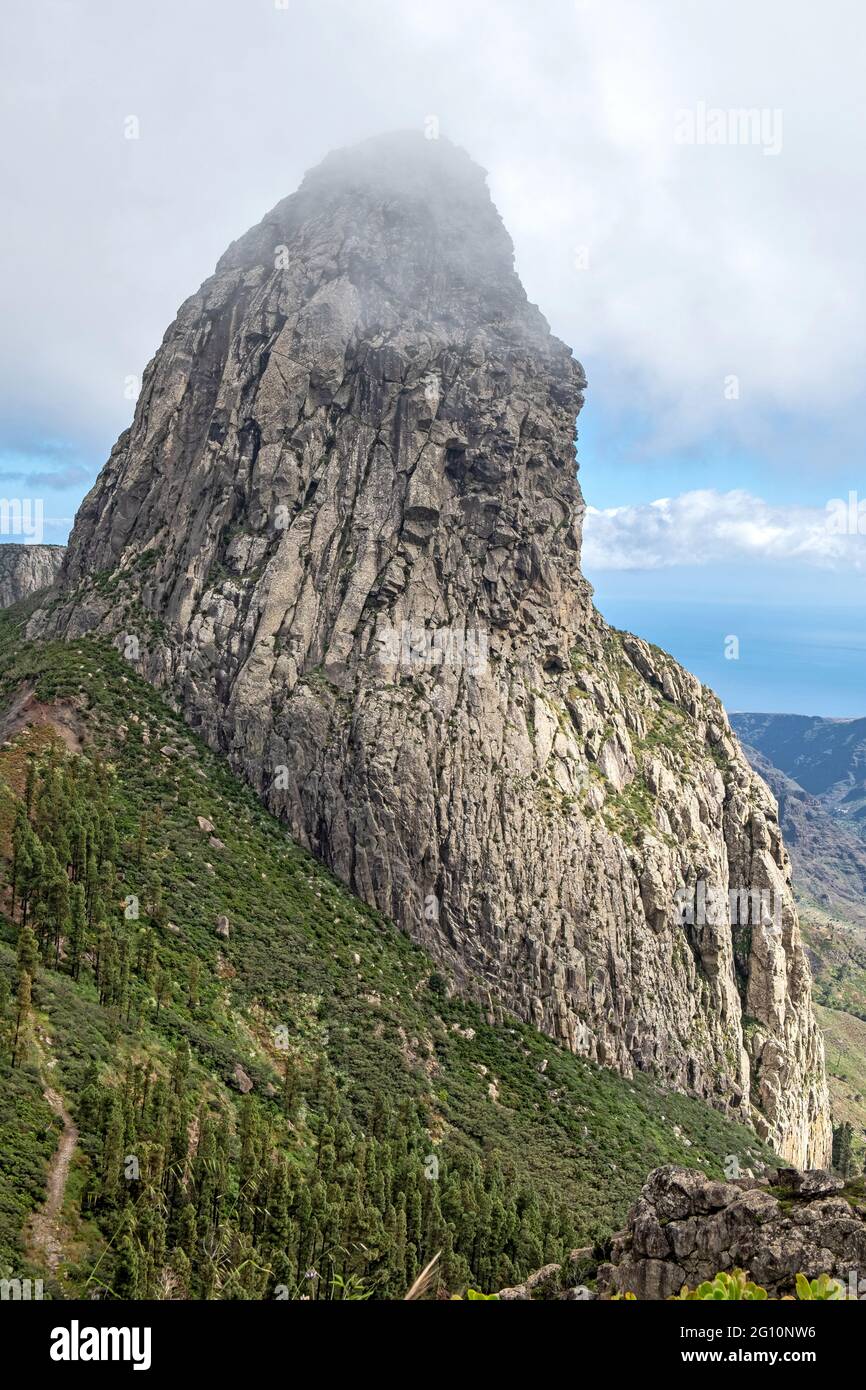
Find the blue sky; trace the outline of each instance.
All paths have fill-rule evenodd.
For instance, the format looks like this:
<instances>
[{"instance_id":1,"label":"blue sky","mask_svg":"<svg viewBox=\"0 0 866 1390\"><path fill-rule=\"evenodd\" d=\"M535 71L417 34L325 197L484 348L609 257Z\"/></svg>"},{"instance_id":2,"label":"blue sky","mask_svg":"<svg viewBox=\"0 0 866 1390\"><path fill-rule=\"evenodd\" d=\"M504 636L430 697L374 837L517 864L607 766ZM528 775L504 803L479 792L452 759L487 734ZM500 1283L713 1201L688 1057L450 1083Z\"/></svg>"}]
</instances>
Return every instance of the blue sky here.
<instances>
[{"instance_id":1,"label":"blue sky","mask_svg":"<svg viewBox=\"0 0 866 1390\"><path fill-rule=\"evenodd\" d=\"M39 537L20 536L12 533L0 535L0 540L7 542L34 539L48 543L63 543L68 535L78 504L92 482L94 474L93 453L82 444L74 441L47 437L41 438L35 430L30 440L22 446L11 442L0 450L0 496L7 499L17 498L38 501L42 504L42 528ZM36 512L31 508L31 518Z\"/></svg>"},{"instance_id":2,"label":"blue sky","mask_svg":"<svg viewBox=\"0 0 866 1390\"><path fill-rule=\"evenodd\" d=\"M740 575L734 591L726 571L685 568L670 572L633 571L589 573L598 607L612 625L636 632L670 652L719 694L729 711L794 712L841 718L858 717L866 706L866 630L862 621L863 603L840 592L785 598L777 584L768 594L743 592L765 581L760 571ZM738 637L737 659L726 657L731 635Z\"/></svg>"},{"instance_id":3,"label":"blue sky","mask_svg":"<svg viewBox=\"0 0 866 1390\"><path fill-rule=\"evenodd\" d=\"M0 171L6 198L0 303L0 497L41 499L47 541L64 541L76 507L132 415L136 383L182 301L209 275L224 248L287 194L328 150L389 128L438 126L488 170L492 195L514 240L516 263L528 293L584 364L590 384L579 427L580 478L588 505L583 563L606 617L666 647L716 689L730 707L850 716L866 714L866 665L860 629L866 579L866 475L863 446L866 270L862 247L866 186L851 174L863 166L862 12L858 0L826 0L818 26L808 0L729 0L725 7L671 5L668 0L486 0L358 6L355 0L257 0L241 10L233 0L152 0L145 25L134 0L9 0L0 60ZM690 136L708 111L756 110L765 125L721 124L732 136L716 143ZM828 504L853 492L864 501L863 534L828 530ZM723 655L730 635L740 638L737 661Z\"/></svg>"},{"instance_id":4,"label":"blue sky","mask_svg":"<svg viewBox=\"0 0 866 1390\"><path fill-rule=\"evenodd\" d=\"M639 564L623 570L593 563L588 549L583 568L593 584L597 606L614 626L635 631L667 650L717 692L730 711L759 710L857 718L866 708L866 534L851 537L852 563L824 566L789 558L769 559L758 553L733 553L729 562L679 563L666 568ZM588 504L601 510L631 507L698 489L741 490L776 505L783 515L799 517L803 508L824 509L832 496L847 499L849 488L863 476L861 444L846 457L835 455L818 466L802 458L781 468L777 459L713 439L700 451L654 453L646 449L647 420L618 414L606 423L603 401L594 413L591 392L579 422L580 479ZM784 441L788 432L785 420L774 422L776 440ZM683 542L699 551L691 529Z\"/></svg>"}]
</instances>

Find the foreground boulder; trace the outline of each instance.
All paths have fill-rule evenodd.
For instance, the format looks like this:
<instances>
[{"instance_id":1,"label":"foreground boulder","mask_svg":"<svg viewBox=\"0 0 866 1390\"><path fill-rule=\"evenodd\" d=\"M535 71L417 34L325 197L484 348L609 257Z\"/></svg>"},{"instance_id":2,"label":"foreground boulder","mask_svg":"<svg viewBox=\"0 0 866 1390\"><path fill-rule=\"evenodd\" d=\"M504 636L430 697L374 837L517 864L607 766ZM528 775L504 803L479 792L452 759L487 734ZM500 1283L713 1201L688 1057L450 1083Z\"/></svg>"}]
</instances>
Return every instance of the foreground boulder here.
<instances>
[{"instance_id":1,"label":"foreground boulder","mask_svg":"<svg viewBox=\"0 0 866 1390\"><path fill-rule=\"evenodd\" d=\"M774 1298L793 1293L797 1272L813 1278L825 1272L856 1289L861 1275L866 1275L866 1202L857 1183L845 1188L841 1180L822 1169L803 1173L789 1169L729 1182L711 1180L699 1172L670 1165L652 1171L629 1214L627 1229L614 1238L610 1263L599 1266L597 1279L600 1296L630 1292L640 1299L664 1299L678 1293L684 1283L692 1287L722 1271L742 1268Z\"/></svg>"}]
</instances>

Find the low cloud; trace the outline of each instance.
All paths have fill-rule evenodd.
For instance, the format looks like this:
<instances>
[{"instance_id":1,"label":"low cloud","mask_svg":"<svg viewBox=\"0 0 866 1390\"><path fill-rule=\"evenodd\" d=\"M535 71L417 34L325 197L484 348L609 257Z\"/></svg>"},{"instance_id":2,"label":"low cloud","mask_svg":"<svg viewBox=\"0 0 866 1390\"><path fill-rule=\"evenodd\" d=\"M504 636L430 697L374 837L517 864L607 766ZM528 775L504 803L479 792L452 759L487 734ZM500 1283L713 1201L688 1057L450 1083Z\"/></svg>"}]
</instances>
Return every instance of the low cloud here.
<instances>
[{"instance_id":1,"label":"low cloud","mask_svg":"<svg viewBox=\"0 0 866 1390\"><path fill-rule=\"evenodd\" d=\"M74 487L90 482L91 474L87 468L76 464L71 464L56 470L37 469L7 470L0 471L0 489L5 488L8 483L24 483L27 487L53 490Z\"/></svg>"},{"instance_id":2,"label":"low cloud","mask_svg":"<svg viewBox=\"0 0 866 1390\"><path fill-rule=\"evenodd\" d=\"M103 458L132 413L124 382L141 372L180 303L210 272L227 245L285 195L328 150L382 130L425 127L430 117L489 170L492 193L513 237L526 289L585 364L591 381L587 411L628 405L655 451L704 446L710 433L786 457L809 425L820 433L823 451L803 463L859 456L866 326L862 231L866 194L853 174L862 158L862 12L855 0L836 0L819 15L803 0L730 0L724 7L617 0L553 0L533 8L518 0L439 0L433 5L393 0L301 0L240 6L233 0L157 1L147 11L102 0L67 0L56 6L12 4L0 58L6 128L0 163L7 199L0 311L15 330L0 347L0 414L76 440L89 456Z\"/></svg>"},{"instance_id":3,"label":"low cloud","mask_svg":"<svg viewBox=\"0 0 866 1390\"><path fill-rule=\"evenodd\" d=\"M795 562L821 569L866 571L866 499L860 500L856 493L829 500L824 508L770 504L746 491L697 490L643 504L603 509L588 508L585 521L583 556L587 571L652 569L748 561Z\"/></svg>"}]
</instances>

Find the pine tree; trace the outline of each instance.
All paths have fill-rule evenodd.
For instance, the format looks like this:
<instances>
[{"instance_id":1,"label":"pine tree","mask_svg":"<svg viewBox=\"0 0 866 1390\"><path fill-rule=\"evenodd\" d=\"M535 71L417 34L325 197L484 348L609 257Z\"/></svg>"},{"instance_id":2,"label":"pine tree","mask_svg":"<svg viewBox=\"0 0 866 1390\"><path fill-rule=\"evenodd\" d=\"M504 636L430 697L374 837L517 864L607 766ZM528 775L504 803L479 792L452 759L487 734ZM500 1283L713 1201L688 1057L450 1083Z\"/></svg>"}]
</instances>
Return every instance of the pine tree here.
<instances>
[{"instance_id":1,"label":"pine tree","mask_svg":"<svg viewBox=\"0 0 866 1390\"><path fill-rule=\"evenodd\" d=\"M10 908L10 914L14 921L17 891L22 869L22 857L25 853L30 831L28 819L23 804L17 803L12 836L12 856L10 880L11 897Z\"/></svg>"},{"instance_id":2,"label":"pine tree","mask_svg":"<svg viewBox=\"0 0 866 1390\"><path fill-rule=\"evenodd\" d=\"M155 1021L158 1022L162 1006L170 997L172 980L169 973L164 967L159 966L156 971L154 990L156 1002L156 1012Z\"/></svg>"},{"instance_id":3,"label":"pine tree","mask_svg":"<svg viewBox=\"0 0 866 1390\"><path fill-rule=\"evenodd\" d=\"M12 1031L10 1018L12 994L9 982L5 974L0 970L0 1059L6 1060L7 1054L11 1054Z\"/></svg>"},{"instance_id":4,"label":"pine tree","mask_svg":"<svg viewBox=\"0 0 866 1390\"><path fill-rule=\"evenodd\" d=\"M17 948L17 1002L12 1053L12 1067L18 1066L26 1039L32 1000L32 988L38 960L38 947L34 933L29 926L23 925L19 928Z\"/></svg>"},{"instance_id":5,"label":"pine tree","mask_svg":"<svg viewBox=\"0 0 866 1390\"><path fill-rule=\"evenodd\" d=\"M18 1065L26 1036L32 997L32 985L31 976L24 972L20 972L18 981L16 1022L12 1052L12 1064L13 1068Z\"/></svg>"},{"instance_id":6,"label":"pine tree","mask_svg":"<svg viewBox=\"0 0 866 1390\"><path fill-rule=\"evenodd\" d=\"M187 977L187 1004L191 1013L195 1013L199 1000L200 963L196 958L189 963Z\"/></svg>"},{"instance_id":7,"label":"pine tree","mask_svg":"<svg viewBox=\"0 0 866 1390\"><path fill-rule=\"evenodd\" d=\"M172 1277L172 1292L175 1297L181 1299L187 1299L191 1297L192 1265L183 1247L179 1245L174 1247L171 1253L169 1264Z\"/></svg>"},{"instance_id":8,"label":"pine tree","mask_svg":"<svg viewBox=\"0 0 866 1390\"><path fill-rule=\"evenodd\" d=\"M850 1122L846 1122L833 1128L832 1143L832 1166L839 1175L847 1180L851 1176L852 1164L852 1153L853 1127Z\"/></svg>"},{"instance_id":9,"label":"pine tree","mask_svg":"<svg viewBox=\"0 0 866 1390\"><path fill-rule=\"evenodd\" d=\"M85 890L79 882L72 886L70 907L69 924L70 968L73 977L76 981L79 977L82 957L86 948L87 918L85 902Z\"/></svg>"},{"instance_id":10,"label":"pine tree","mask_svg":"<svg viewBox=\"0 0 866 1390\"><path fill-rule=\"evenodd\" d=\"M122 1108L116 1095L112 1092L110 1096L103 1143L101 1177L102 1193L104 1200L110 1204L116 1203L122 1193L124 1146L124 1122Z\"/></svg>"}]
</instances>

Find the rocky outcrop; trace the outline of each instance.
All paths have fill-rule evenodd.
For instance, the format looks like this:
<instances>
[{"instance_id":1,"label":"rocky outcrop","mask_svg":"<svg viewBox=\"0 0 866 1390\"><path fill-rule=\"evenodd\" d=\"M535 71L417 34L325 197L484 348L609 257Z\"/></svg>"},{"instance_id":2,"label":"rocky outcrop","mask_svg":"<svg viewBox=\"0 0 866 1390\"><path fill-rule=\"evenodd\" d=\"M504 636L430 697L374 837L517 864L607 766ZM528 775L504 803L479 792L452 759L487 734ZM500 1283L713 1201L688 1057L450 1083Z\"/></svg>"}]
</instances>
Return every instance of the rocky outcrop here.
<instances>
[{"instance_id":1,"label":"rocky outcrop","mask_svg":"<svg viewBox=\"0 0 866 1390\"><path fill-rule=\"evenodd\" d=\"M793 1294L797 1272L813 1279L824 1272L840 1280L851 1297L862 1297L866 1291L866 1205L862 1192L843 1191L843 1182L824 1170L802 1173L790 1169L736 1182L713 1181L695 1170L666 1166L652 1172L629 1215L627 1230L614 1238L611 1262L598 1268L598 1285L601 1296L632 1291L639 1299L664 1299L679 1292L684 1283L691 1288L719 1272L742 1268L774 1298Z\"/></svg>"},{"instance_id":2,"label":"rocky outcrop","mask_svg":"<svg viewBox=\"0 0 866 1390\"><path fill-rule=\"evenodd\" d=\"M65 547L45 544L11 544L0 544L0 608L5 608L51 585L59 572L65 552Z\"/></svg>"},{"instance_id":3,"label":"rocky outcrop","mask_svg":"<svg viewBox=\"0 0 866 1390\"><path fill-rule=\"evenodd\" d=\"M502 1301L585 1301L594 1299L596 1295L587 1283L582 1282L584 1278L592 1278L594 1284L598 1262L593 1255L593 1246L572 1250L563 1265L551 1263L531 1274L520 1284L499 1290L497 1297Z\"/></svg>"},{"instance_id":4,"label":"rocky outcrop","mask_svg":"<svg viewBox=\"0 0 866 1390\"><path fill-rule=\"evenodd\" d=\"M65 598L32 623L32 633L109 634L150 679L171 691L190 723L250 781L293 833L360 895L398 921L492 1010L511 1010L579 1053L628 1074L636 1068L754 1124L791 1162L824 1162L830 1140L823 1058L773 800L744 760L717 699L658 649L603 624L579 568L583 503L575 475L574 426L586 383L582 369L527 298L513 268L513 249L476 164L448 143L409 134L375 140L331 156L220 260L215 274L181 308L145 376L132 427L122 435L76 520L62 577ZM731 889L754 900L743 922L715 910Z\"/></svg>"}]
</instances>

